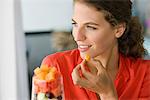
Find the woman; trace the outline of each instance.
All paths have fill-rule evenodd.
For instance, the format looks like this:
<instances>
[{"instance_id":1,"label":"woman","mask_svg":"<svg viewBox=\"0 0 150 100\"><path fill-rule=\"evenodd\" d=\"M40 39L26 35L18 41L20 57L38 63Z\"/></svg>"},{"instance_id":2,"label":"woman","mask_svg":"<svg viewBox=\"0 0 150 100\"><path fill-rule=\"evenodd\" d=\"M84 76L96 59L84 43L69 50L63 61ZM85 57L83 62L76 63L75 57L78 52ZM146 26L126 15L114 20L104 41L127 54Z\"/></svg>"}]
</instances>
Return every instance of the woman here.
<instances>
[{"instance_id":1,"label":"woman","mask_svg":"<svg viewBox=\"0 0 150 100\"><path fill-rule=\"evenodd\" d=\"M64 88L65 100L99 100L97 99L106 100L118 100L116 99L124 100L134 100L142 98L146 99L150 99L150 61L141 59L145 55L145 50L143 47L143 37L140 24L136 18L131 16L131 8L132 4L130 0L74 0L74 10L72 19L73 29L73 36L78 46L78 49L57 53L48 56L43 60L42 65L55 66L61 73L63 77ZM91 59L89 61L85 60L85 56L89 54Z\"/></svg>"}]
</instances>

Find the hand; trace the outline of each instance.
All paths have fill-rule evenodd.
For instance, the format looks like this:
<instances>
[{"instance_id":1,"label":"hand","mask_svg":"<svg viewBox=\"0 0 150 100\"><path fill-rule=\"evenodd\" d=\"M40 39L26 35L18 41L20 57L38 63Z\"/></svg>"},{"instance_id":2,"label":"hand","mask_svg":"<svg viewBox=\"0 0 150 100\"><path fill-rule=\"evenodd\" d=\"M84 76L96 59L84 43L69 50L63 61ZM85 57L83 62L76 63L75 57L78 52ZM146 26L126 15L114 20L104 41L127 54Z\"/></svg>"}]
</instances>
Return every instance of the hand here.
<instances>
[{"instance_id":1,"label":"hand","mask_svg":"<svg viewBox=\"0 0 150 100\"><path fill-rule=\"evenodd\" d=\"M77 65L74 69L72 73L72 77L73 81L74 84L84 88L87 89L88 89L98 94L101 98L105 97L104 98L109 96L111 99L111 95L113 97L117 97L116 94L116 92L113 82L110 77L106 70L103 66L100 61L93 59L91 59L91 60L87 62L84 60L80 63L82 64ZM80 72L80 70L82 75L81 77ZM88 68L90 70L87 70L87 66Z\"/></svg>"}]
</instances>

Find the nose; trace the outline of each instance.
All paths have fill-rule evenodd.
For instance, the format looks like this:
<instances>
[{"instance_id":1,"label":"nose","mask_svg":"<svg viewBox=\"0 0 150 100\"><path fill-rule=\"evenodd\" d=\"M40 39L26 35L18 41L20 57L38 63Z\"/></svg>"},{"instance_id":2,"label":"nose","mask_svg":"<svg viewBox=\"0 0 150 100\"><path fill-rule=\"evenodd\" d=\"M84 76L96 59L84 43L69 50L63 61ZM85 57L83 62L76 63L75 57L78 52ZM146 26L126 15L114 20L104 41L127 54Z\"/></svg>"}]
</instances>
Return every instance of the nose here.
<instances>
[{"instance_id":1,"label":"nose","mask_svg":"<svg viewBox=\"0 0 150 100\"><path fill-rule=\"evenodd\" d=\"M76 29L73 29L73 36L75 41L82 41L86 39L86 35L85 34L84 29L80 28Z\"/></svg>"}]
</instances>

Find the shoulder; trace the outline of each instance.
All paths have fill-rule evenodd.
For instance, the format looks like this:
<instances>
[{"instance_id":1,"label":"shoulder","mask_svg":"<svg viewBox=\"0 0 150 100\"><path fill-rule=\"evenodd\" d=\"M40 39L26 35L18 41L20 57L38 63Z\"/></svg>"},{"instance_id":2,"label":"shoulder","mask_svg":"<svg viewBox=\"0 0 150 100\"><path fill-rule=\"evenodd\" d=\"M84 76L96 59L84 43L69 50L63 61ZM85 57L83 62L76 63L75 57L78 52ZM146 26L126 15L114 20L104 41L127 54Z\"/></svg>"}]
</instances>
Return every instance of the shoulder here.
<instances>
[{"instance_id":1,"label":"shoulder","mask_svg":"<svg viewBox=\"0 0 150 100\"><path fill-rule=\"evenodd\" d=\"M121 61L128 64L128 66L150 66L150 60L146 60L142 58L138 58L128 57L121 54L120 58L121 56L120 60L121 58Z\"/></svg>"},{"instance_id":2,"label":"shoulder","mask_svg":"<svg viewBox=\"0 0 150 100\"><path fill-rule=\"evenodd\" d=\"M142 70L144 74L145 73L146 75L146 73L150 75L150 60L145 60L140 58L135 61L133 61L133 62L132 66L133 64L132 68L138 70L136 71L142 72Z\"/></svg>"},{"instance_id":3,"label":"shoulder","mask_svg":"<svg viewBox=\"0 0 150 100\"><path fill-rule=\"evenodd\" d=\"M59 52L52 54L48 55L45 57L44 58L42 62L42 64L47 64L48 65L52 64L53 66L53 62L54 63L62 61L65 61L71 59L69 60L74 59L78 59L79 57L79 53L77 49L72 49L74 50L69 50L61 52Z\"/></svg>"},{"instance_id":4,"label":"shoulder","mask_svg":"<svg viewBox=\"0 0 150 100\"><path fill-rule=\"evenodd\" d=\"M129 58L129 60L130 60L132 65L141 66L150 66L150 60L146 60L142 58L138 58L134 59L135 58Z\"/></svg>"},{"instance_id":5,"label":"shoulder","mask_svg":"<svg viewBox=\"0 0 150 100\"><path fill-rule=\"evenodd\" d=\"M134 72L136 74L143 73L144 74L150 71L150 60L146 60L142 58L135 58L123 56L121 57L123 64L124 62L125 66L129 71L130 72Z\"/></svg>"}]
</instances>

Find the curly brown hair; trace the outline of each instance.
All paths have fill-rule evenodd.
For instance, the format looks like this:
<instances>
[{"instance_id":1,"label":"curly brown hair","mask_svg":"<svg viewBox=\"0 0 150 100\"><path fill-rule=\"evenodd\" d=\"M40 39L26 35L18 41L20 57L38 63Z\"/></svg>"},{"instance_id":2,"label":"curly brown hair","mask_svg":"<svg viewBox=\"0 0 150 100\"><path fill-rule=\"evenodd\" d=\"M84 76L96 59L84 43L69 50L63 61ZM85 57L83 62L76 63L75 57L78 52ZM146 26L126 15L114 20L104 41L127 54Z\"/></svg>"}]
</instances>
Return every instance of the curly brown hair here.
<instances>
[{"instance_id":1,"label":"curly brown hair","mask_svg":"<svg viewBox=\"0 0 150 100\"><path fill-rule=\"evenodd\" d=\"M135 58L143 57L146 52L143 45L144 41L144 39L143 30L138 18L132 16L132 2L129 0L74 0L74 2L79 2L87 4L85 5L91 6L104 13L106 21L108 21L113 27L121 23L126 23L126 29L123 35L119 38L118 39L119 48L119 52L125 55L125 56L129 56Z\"/></svg>"}]
</instances>

